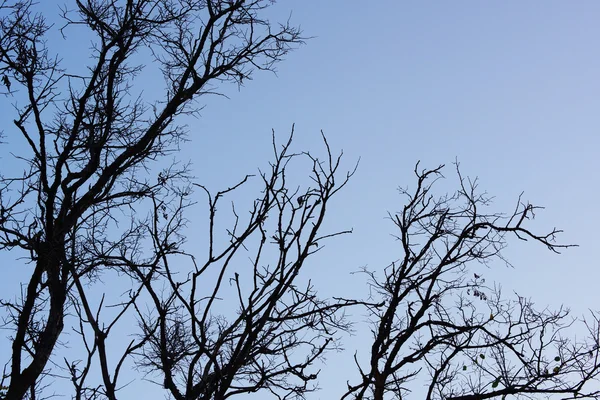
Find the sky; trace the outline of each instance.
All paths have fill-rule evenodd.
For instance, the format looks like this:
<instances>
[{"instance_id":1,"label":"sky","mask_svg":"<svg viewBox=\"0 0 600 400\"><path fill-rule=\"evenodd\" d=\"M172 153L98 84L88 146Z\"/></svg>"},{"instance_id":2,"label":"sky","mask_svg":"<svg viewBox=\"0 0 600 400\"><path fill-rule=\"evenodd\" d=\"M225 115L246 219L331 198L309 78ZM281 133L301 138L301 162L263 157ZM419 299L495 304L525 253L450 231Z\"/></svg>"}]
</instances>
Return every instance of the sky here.
<instances>
[{"instance_id":1,"label":"sky","mask_svg":"<svg viewBox=\"0 0 600 400\"><path fill-rule=\"evenodd\" d=\"M333 1L282 1L277 6L283 15L292 11L291 18L312 38L278 66L278 75L260 74L238 93L209 104L198 123L199 140L194 142L193 152L210 146L213 157L194 162L209 170L227 167L233 158L248 169L261 160L272 127L284 136L294 122L301 144L318 145L318 133L322 128L334 148L343 149L348 163L360 157L359 170L330 213L332 226L353 228L354 234L332 241L315 262L325 268L315 268L315 282L345 281L349 291L364 291L364 279L348 273L361 267L380 268L395 259L394 229L385 212L399 210L403 203L395 188L414 184L412 172L415 163L430 167L447 164L447 176L452 177L452 161L459 160L464 175L479 177L481 187L497 198L494 205L500 211L511 211L519 194L524 191L524 199L543 206L534 226L544 230L555 226L565 231L558 240L580 245L558 256L535 244L512 241L506 253L515 269L498 265L484 275L500 284L509 296L513 290L534 300L538 307L568 305L577 316L598 307L597 284L600 277L597 261L598 194L600 98L599 2L588 1L572 2L547 1L461 2ZM323 390L316 398L328 399L339 392L348 376L345 368L323 368ZM348 339L347 352L329 363L349 367L354 348L360 352L361 336ZM202 132L219 132L208 140ZM326 283L321 291L336 292Z\"/></svg>"},{"instance_id":2,"label":"sky","mask_svg":"<svg viewBox=\"0 0 600 400\"><path fill-rule=\"evenodd\" d=\"M385 214L400 209L402 202L395 189L415 183L412 174L416 161L427 167L447 164L447 177L452 177L452 162L459 160L463 174L479 178L481 187L497 198L494 205L500 211L511 211L519 194L524 191L524 199L545 207L534 223L542 229L555 226L565 231L559 241L580 245L557 256L534 244L512 243L507 253L516 268L497 272L504 284L537 300L540 304L568 304L582 312L593 306L595 283L598 274L594 257L598 191L596 175L600 161L598 150L600 59L596 43L600 33L598 2L445 2L441 3L381 1L373 4L333 1L290 1L277 3L275 14L299 24L310 39L277 67L277 74L259 74L240 91L232 87L228 98L211 98L190 134L192 141L181 154L188 152L198 171L211 171L211 176L235 179L237 169L244 171L263 164L268 156L271 128L284 138L294 123L299 147L318 148L319 130L323 130L333 148L343 149L349 167L360 157L359 169L331 212L331 224L354 228L354 234L329 244L326 257L334 264L326 273L337 276L364 265L376 267L393 260L393 227Z\"/></svg>"},{"instance_id":3,"label":"sky","mask_svg":"<svg viewBox=\"0 0 600 400\"><path fill-rule=\"evenodd\" d=\"M507 290L533 299L540 307L569 305L577 316L598 307L597 284L600 278L595 251L599 221L598 196L600 97L599 3L594 1L412 2L391 1L359 2L344 0L282 0L269 11L274 21L290 18L311 38L277 66L277 74L259 73L241 88L232 85L223 89L228 97L207 97L199 119L190 120L190 140L177 157L191 160L198 181L218 190L268 164L272 128L283 141L295 123L296 148L320 150L320 130L325 133L333 149L343 150L348 170L360 159L359 169L330 210L328 228L353 230L353 234L330 241L307 268L323 295L365 293L364 279L350 273L363 267L382 268L398 257L393 237L394 227L385 217L403 206L396 188L414 185L412 170L418 160L424 168L447 164L447 176L452 178L452 162L459 160L464 175L479 177L481 187L496 197L495 210L510 212L521 191L524 199L545 207L533 226L543 229L555 227L565 230L559 241L580 245L555 256L540 245L511 242L507 254L515 269L498 265L484 273ZM346 368L354 350L362 351L360 337L347 338L347 352L330 358L329 364L337 368L323 368L322 391L309 398L330 398L341 393L349 376L355 378L354 371ZM42 6L48 13L57 12L56 4L50 0ZM64 56L76 58L75 52Z\"/></svg>"}]
</instances>

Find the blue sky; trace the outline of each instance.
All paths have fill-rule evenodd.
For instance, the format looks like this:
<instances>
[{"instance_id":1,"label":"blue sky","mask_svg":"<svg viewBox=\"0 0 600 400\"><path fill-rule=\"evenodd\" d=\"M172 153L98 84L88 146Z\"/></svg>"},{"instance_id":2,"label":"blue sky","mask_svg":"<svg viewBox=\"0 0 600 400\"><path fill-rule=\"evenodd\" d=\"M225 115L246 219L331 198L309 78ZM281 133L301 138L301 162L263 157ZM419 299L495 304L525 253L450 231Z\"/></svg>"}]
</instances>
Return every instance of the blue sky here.
<instances>
[{"instance_id":1,"label":"blue sky","mask_svg":"<svg viewBox=\"0 0 600 400\"><path fill-rule=\"evenodd\" d=\"M600 3L591 1L420 2L324 0L281 0L271 11L273 20L291 18L311 39L278 66L278 74L259 73L240 90L233 85L224 89L229 98L207 97L200 119L190 120L190 140L178 157L192 160L197 180L216 189L226 187L240 177L266 165L270 152L271 128L283 140L295 122L298 149L320 149L319 131L323 129L334 149L344 149L348 170L359 157L359 170L331 210L329 228L354 229L354 234L331 241L307 269L325 295L365 293L364 279L349 273L362 267L381 268L398 257L392 236L394 226L384 217L403 206L395 188L413 184L412 169L419 159L424 167L447 163L447 176L452 176L452 161L459 159L464 174L481 178L481 187L497 197L495 206L498 211L511 211L518 195L525 190L524 199L545 206L534 226L544 229L556 226L566 231L560 240L581 245L556 257L540 246L516 243L506 252L516 269L500 266L485 273L508 289L535 300L538 306L568 304L578 314L597 306L597 283L600 277L596 257L596 231L600 219L597 205L599 160L600 58ZM330 368L323 368L322 392L310 398L329 398L342 392L346 378L355 377L353 370L344 368L362 341L357 337L348 339L345 354L330 358ZM43 6L49 12L58 11L49 2ZM190 232L190 244L196 235Z\"/></svg>"},{"instance_id":2,"label":"blue sky","mask_svg":"<svg viewBox=\"0 0 600 400\"><path fill-rule=\"evenodd\" d=\"M323 128L333 147L343 149L349 164L361 157L360 169L332 212L332 225L353 226L355 234L330 244L328 256L335 265L333 275L366 264L375 267L393 259L392 226L385 218L386 212L399 209L401 204L395 188L413 183L411 175L415 162L421 160L423 166L449 165L457 158L465 174L480 177L481 187L497 197L496 209L509 211L522 190L526 200L545 206L535 226L564 228L563 241L581 245L556 257L538 246L516 243L509 256L518 268L498 275L509 284L544 303L568 303L582 310L588 308L593 279L577 279L597 275L594 257L597 188L599 115L600 63L598 48L600 4L594 2L410 3L391 1L378 2L372 6L344 1L280 1L276 9L285 18L292 9L292 17L312 39L278 66L278 75L259 74L240 91L231 87L230 99L212 98L192 128L192 143L187 147L198 171L211 171L211 176L236 177L236 166L242 171L261 165L268 154L271 127L283 137L295 122L299 147L318 147L318 131ZM562 280L565 273L573 275L575 279ZM336 251L346 247L358 253ZM533 279L543 284L529 287Z\"/></svg>"},{"instance_id":3,"label":"blue sky","mask_svg":"<svg viewBox=\"0 0 600 400\"><path fill-rule=\"evenodd\" d=\"M581 245L558 256L535 244L513 241L506 253L515 270L499 264L484 275L500 283L509 297L513 290L534 300L539 307L569 305L577 316L597 306L598 265L596 259L596 226L600 220L596 200L598 196L600 97L599 2L516 2L355 2L330 0L280 2L276 8L284 18L293 9L292 18L312 38L278 67L278 75L259 74L239 92L232 88L229 100L219 98L209 102L196 126L199 132L188 149L196 154L204 152L208 156L193 159L198 169L229 177L237 166L244 170L264 163L272 127L283 136L295 122L299 147L318 148L318 131L323 128L333 147L344 149L348 163L361 157L359 170L330 213L332 227L354 228L354 234L330 242L313 265L312 274L324 293L365 293L364 280L348 273L364 266L380 268L396 258L392 224L385 219L387 211L399 210L402 204L395 188L412 184L412 168L419 159L424 166L448 165L447 176L452 177L451 163L458 158L464 174L480 178L481 187L496 197L495 210L509 212L522 190L525 199L545 207L533 226L541 230L557 226L565 231L560 240ZM347 353L329 359L330 368L323 368L322 392L313 398L330 398L343 389L354 349L360 352L361 335L347 340Z\"/></svg>"}]
</instances>

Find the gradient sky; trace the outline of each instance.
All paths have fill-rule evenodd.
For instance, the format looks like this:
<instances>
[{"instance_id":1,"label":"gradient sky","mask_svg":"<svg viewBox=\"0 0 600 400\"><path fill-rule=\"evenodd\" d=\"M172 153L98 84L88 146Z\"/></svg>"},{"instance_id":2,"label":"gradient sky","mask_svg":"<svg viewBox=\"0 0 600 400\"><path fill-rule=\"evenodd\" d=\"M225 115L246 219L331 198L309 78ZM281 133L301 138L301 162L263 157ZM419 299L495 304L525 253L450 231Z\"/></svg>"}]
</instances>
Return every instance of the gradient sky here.
<instances>
[{"instance_id":1,"label":"gradient sky","mask_svg":"<svg viewBox=\"0 0 600 400\"><path fill-rule=\"evenodd\" d=\"M497 211L511 211L519 194L524 191L524 199L546 207L533 226L544 228L557 226L565 231L560 240L581 245L556 257L535 244L514 243L508 254L517 268L499 272L505 284L538 300L541 305L566 303L582 311L595 305L593 295L598 274L594 254L599 213L596 205L600 114L600 53L598 49L600 4L596 2L464 2L416 3L394 2L298 1L279 2L276 10L284 19L292 9L292 21L301 24L306 35L314 37L278 66L278 75L259 74L240 91L234 88L227 92L231 99L211 98L191 131L192 142L182 153L192 158L199 178L210 170L209 180L232 179L264 162L269 155L270 130L274 128L283 138L295 122L299 148L319 149L319 129L323 129L333 147L344 150L349 167L360 157L359 170L331 213L332 225L355 228L353 235L333 241L321 257L331 264L326 273L336 277L365 264L375 268L394 259L392 225L385 218L387 211L399 210L402 204L395 188L413 184L412 172L415 162L432 167L444 162L448 167L446 176L452 177L452 162L457 158L465 175L480 178L481 187L496 197Z\"/></svg>"},{"instance_id":2,"label":"gradient sky","mask_svg":"<svg viewBox=\"0 0 600 400\"><path fill-rule=\"evenodd\" d=\"M349 273L364 266L380 269L399 257L392 237L393 225L384 217L404 205L395 188L414 184L412 170L418 159L425 168L447 164L447 177L453 177L451 163L457 158L465 175L480 177L481 188L496 196L495 210L511 212L519 194L524 191L524 199L546 207L533 225L541 230L557 226L565 231L559 240L581 245L556 257L539 245L516 243L506 252L515 269L499 266L484 273L502 284L508 295L513 290L543 306L569 305L577 315L597 306L597 287L600 276L597 264L598 189L600 100L600 23L600 3L596 1L401 2L397 1L295 0L280 2L270 11L275 21L290 18L312 38L279 65L277 74L259 73L239 91L234 85L223 89L229 98L207 97L200 119L190 120L190 142L181 150L181 160L191 159L197 179L215 189L226 187L242 176L265 166L270 156L271 128L283 140L295 122L298 149L320 149L319 130L323 129L333 149L343 149L348 170L360 156L360 167L348 187L339 196L330 212L328 228L353 229L354 234L332 240L307 268L323 295L366 293L364 278ZM321 378L322 391L309 398L331 399L343 391L346 379L356 377L349 363L355 350L366 353L359 335L346 341L347 352L330 358ZM52 1L43 2L48 13L58 12Z\"/></svg>"},{"instance_id":3,"label":"gradient sky","mask_svg":"<svg viewBox=\"0 0 600 400\"><path fill-rule=\"evenodd\" d=\"M232 90L229 99L212 100L197 123L198 135L189 150L208 155L193 161L201 170L230 175L232 165L252 169L267 154L271 127L284 136L294 122L301 146L318 147L318 131L323 128L333 148L343 148L349 164L360 156L360 169L330 215L333 227L354 228L354 234L330 242L315 262L314 280L324 293L364 293L364 279L348 273L364 266L377 269L396 259L393 228L385 212L398 210L403 206L395 188L413 184L412 169L418 159L425 166L448 165L447 176L452 177L451 163L458 158L464 174L480 178L481 187L496 197L496 210L511 212L519 194L524 191L524 199L546 207L533 226L543 230L556 226L565 231L560 240L581 245L556 256L537 244L512 242L506 253L515 270L499 265L484 275L500 283L509 297L513 290L534 300L539 307L569 305L577 316L598 306L597 286L600 276L597 263L598 190L600 99L599 3L591 1L569 2L550 1L458 2L403 2L301 1L279 2L281 16L293 10L292 19L314 38L279 65L277 77L262 73L239 92ZM312 398L330 399L343 389L355 348L361 353L360 335L347 341L347 353L330 359L321 376L323 391ZM345 288L331 287L331 282L346 282Z\"/></svg>"}]
</instances>

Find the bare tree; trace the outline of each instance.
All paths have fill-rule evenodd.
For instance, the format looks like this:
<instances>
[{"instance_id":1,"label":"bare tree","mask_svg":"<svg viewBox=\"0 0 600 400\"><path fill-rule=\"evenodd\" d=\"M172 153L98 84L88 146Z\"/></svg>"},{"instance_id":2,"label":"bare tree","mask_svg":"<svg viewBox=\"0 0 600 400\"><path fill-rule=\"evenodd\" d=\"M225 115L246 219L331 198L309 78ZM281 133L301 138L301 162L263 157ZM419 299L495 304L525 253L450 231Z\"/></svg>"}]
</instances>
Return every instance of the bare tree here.
<instances>
[{"instance_id":1,"label":"bare tree","mask_svg":"<svg viewBox=\"0 0 600 400\"><path fill-rule=\"evenodd\" d=\"M150 315L138 314L143 330L142 366L159 371L164 378L164 385L176 399L224 399L237 394L252 392L265 388L279 398L301 397L312 388L318 373L310 367L326 350L337 347L336 332L348 330L349 326L340 310L359 302L339 299L329 303L318 299L309 280L300 286L297 278L307 257L318 251L326 239L343 233L319 234L331 196L344 186L352 173L336 184L340 158L329 158L323 163L309 153L289 154L290 141L279 150L274 144L275 159L270 171L261 174L263 185L262 196L255 201L245 222L233 208L234 222L229 234L230 240L220 250L216 243L214 228L217 224L217 204L226 196L246 181L213 196L207 189L210 227L207 259L201 263L194 259L194 269L181 280L177 280L169 263L165 260L159 273L164 275L170 286L167 291L151 276L155 271L138 269L138 278L152 299L153 309ZM298 158L307 158L311 165L314 186L290 191L287 182L287 167ZM237 308L230 318L218 312L218 297L222 292L237 300ZM242 267L236 255L240 252L246 256ZM212 284L207 276L212 268L216 269Z\"/></svg>"},{"instance_id":2,"label":"bare tree","mask_svg":"<svg viewBox=\"0 0 600 400\"><path fill-rule=\"evenodd\" d=\"M107 314L103 301L92 299L80 276L74 277L75 293L72 299L80 326L77 331L86 345L87 359L66 363L78 399L99 395L117 399L119 373L123 366L133 362L147 377L166 389L174 399L224 399L234 395L266 389L279 398L301 397L315 388L318 372L312 366L326 351L338 348L338 332L348 331L350 326L343 313L343 308L364 303L352 300L337 299L326 301L318 298L309 280L299 281L299 274L307 258L319 250L326 239L346 232L319 234L330 199L346 184L352 172L336 182L341 158L333 158L326 141L327 157L324 163L309 153L290 153L292 136L281 148L273 141L274 159L269 171L260 174L262 195L251 204L248 217L240 216L234 202L229 217L221 216L232 225L225 233L226 241L217 227L222 226L217 209L224 199L249 182L250 175L232 187L213 194L201 185L208 198L208 233L205 259L186 253L179 233L185 222L184 211L192 205L187 201L191 191L179 191L166 200L153 197L150 216L135 226L137 235L127 234L127 249L95 251L94 258L130 277L132 289L115 307L120 311ZM107 341L118 344L122 339L111 335L113 328L130 311L136 315L140 330L113 363L109 361ZM290 190L287 176L290 165L303 159L308 162L313 185ZM99 387L89 375L96 361L102 372L102 380ZM151 239L150 248L140 251L141 239ZM230 299L226 310L220 305L223 298ZM171 262L174 255L179 255L178 262Z\"/></svg>"},{"instance_id":3,"label":"bare tree","mask_svg":"<svg viewBox=\"0 0 600 400\"><path fill-rule=\"evenodd\" d=\"M511 236L521 240L538 242L554 252L570 246L555 244L556 229L544 234L535 234L527 225L540 207L518 200L515 210L508 215L487 212L492 198L477 190L477 181L464 178L456 165L459 187L455 194L435 196L435 184L442 176L442 166L431 170L419 170L418 163L415 171L417 182L415 190L402 189L400 193L406 197L406 204L400 212L388 215L398 229L397 237L403 255L381 273L365 270L370 282L373 300L385 305L370 308L373 339L367 363L355 357L360 376L358 383L349 383L347 393L341 398L364 399L404 398L413 390L426 383L425 399L469 400L499 398L600 398L598 389L600 329L598 314L593 314L589 320L579 321L587 334L585 338L571 339L567 331L576 321L567 310L536 310L530 300L520 296L514 300L506 299L498 286L487 287L481 270L472 267L497 261L508 263L501 254Z\"/></svg>"},{"instance_id":4,"label":"bare tree","mask_svg":"<svg viewBox=\"0 0 600 400\"><path fill-rule=\"evenodd\" d=\"M120 369L129 354L158 351L166 386L177 398L182 398L172 379L177 363L168 356L168 346L176 346L180 321L173 316L173 307L186 307L189 312L198 310L200 299L172 296L159 300L151 284L157 274L168 278L167 255L177 253L182 239L178 231L185 224L179 212L188 205L187 169L173 166L152 177L153 162L176 149L186 130L173 122L178 116L196 111L195 98L215 91L219 83L230 81L240 84L256 70L270 70L287 52L302 41L300 30L286 23L275 25L260 16L271 1L129 0L125 1L77 0L63 10L64 27L48 24L32 1L1 1L0 6L0 72L6 95L14 98L14 126L28 144L29 153L17 156L27 167L22 175L0 177L0 247L4 250L24 249L32 269L20 299L2 301L8 313L4 325L14 330L9 358L2 381L8 399L34 398L41 378L56 368L57 360L50 361L65 326L65 319L72 315L90 356L81 362L64 360L78 398L115 397ZM244 364L259 340L264 348L299 346L290 331L285 343L271 344L266 333L259 335L243 325L256 320L261 328L295 324L289 317L312 305L327 314L330 310L293 285L294 269L308 256L308 247L298 253L297 266L291 268L282 246L281 274L276 283L257 263L257 279L266 279L265 288L244 303L239 322L221 336L250 335L232 359L235 364L220 371L221 362L207 343L199 343L219 326L210 313L188 321L195 333L198 358L189 361L189 374L183 394L210 393L195 379L206 376L212 367L221 375L218 391L222 397L236 372L250 367ZM158 314L142 317L142 327L149 332L138 341L132 341L111 373L109 369L106 340L114 326L134 305L145 290L156 304ZM85 72L71 72L61 66L59 55L50 54L45 37L52 27L68 34L69 30L85 28L93 35L92 59ZM88 287L112 270L138 281L107 324L99 322L104 303L92 307ZM133 94L135 79L145 68L136 62L136 53L149 50L165 77L164 96L154 103ZM267 187L265 204L257 204L246 235L262 227L262 220L277 201L283 213L284 201L275 187ZM319 207L301 214L306 218L317 215L333 192L332 170L306 198L321 200ZM212 246L207 268L238 248L245 237L232 230L232 245L219 256ZM84 385L93 357L99 362L103 384L91 388ZM129 224L123 224L118 214L142 208L150 201L151 219L133 216ZM295 294L300 305L287 311L276 307L281 296ZM251 387L261 387L282 377L264 376ZM206 373L197 372L203 357L213 357ZM168 331L172 336L168 345L150 340L154 333L164 341ZM297 237L310 245L317 238L315 229L309 237ZM289 369L303 379L302 369L293 364ZM264 179L281 179L282 168ZM279 239L283 243L291 232L283 230ZM275 309L282 316L271 322ZM290 218L303 221L297 211ZM231 343L222 338L218 348ZM308 210L309 201L297 210ZM311 342L319 350L325 345ZM189 281L194 285L200 273Z\"/></svg>"},{"instance_id":5,"label":"bare tree","mask_svg":"<svg viewBox=\"0 0 600 400\"><path fill-rule=\"evenodd\" d=\"M351 327L345 313L346 307L367 307L374 332L368 363L357 362L361 379L349 385L344 398L367 399L404 398L413 379L428 383L427 398L470 399L546 396L597 398L598 355L598 316L584 322L590 337L571 341L565 331L573 322L566 310L536 311L528 299L504 300L499 289L486 287L482 277L468 266L500 259L508 236L539 242L555 252L566 246L554 244L555 231L539 235L526 226L537 207L520 203L510 216L486 213L489 198L476 192L476 183L459 176L460 188L454 196L433 197L432 187L442 170L417 171L416 191L403 191L409 201L401 212L390 216L397 226L404 255L382 272L366 271L372 291L370 301L318 297L310 280L301 273L307 261L328 239L348 231L322 232L329 203L354 173L341 171L340 161L323 137L324 157L292 150L292 137L280 146L273 137L273 158L269 169L216 193L194 181L186 164L157 162L174 153L187 134L180 117L197 112L201 96L218 92L224 82L242 84L257 70L269 70L303 39L299 30L288 23L273 24L263 15L271 0L75 0L61 11L61 24L48 23L31 0L0 0L0 93L15 106L11 114L3 109L3 121L12 121L10 140L23 139L27 150L18 153L12 165L24 167L16 173L4 168L0 177L0 250L19 256L28 274L16 296L2 298L4 329L10 333L10 345L1 351L4 367L0 383L0 398L13 400L51 397L57 381L68 382L74 399L117 399L134 370L174 399L219 399L260 391L276 398L302 398L317 387L318 361L330 350L340 349L339 337ZM86 31L93 43L86 67L61 64L60 54L52 54L45 38L54 29L66 36ZM206 194L206 243L193 243L193 251L186 245L187 211L199 201L193 194ZM140 96L145 57L151 57L164 79L163 93L155 102ZM230 211L221 209L223 202L256 182L257 197L246 207L232 201ZM307 181L293 179L296 167L306 172Z\"/></svg>"}]
</instances>

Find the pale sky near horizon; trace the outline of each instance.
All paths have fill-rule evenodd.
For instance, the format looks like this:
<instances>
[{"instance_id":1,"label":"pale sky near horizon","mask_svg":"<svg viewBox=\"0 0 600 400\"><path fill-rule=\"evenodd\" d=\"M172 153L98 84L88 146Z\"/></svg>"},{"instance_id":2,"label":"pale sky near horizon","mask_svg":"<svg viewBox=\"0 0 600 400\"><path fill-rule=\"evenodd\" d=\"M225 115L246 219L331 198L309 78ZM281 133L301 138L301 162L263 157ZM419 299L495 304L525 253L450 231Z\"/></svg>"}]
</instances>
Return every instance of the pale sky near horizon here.
<instances>
[{"instance_id":1,"label":"pale sky near horizon","mask_svg":"<svg viewBox=\"0 0 600 400\"><path fill-rule=\"evenodd\" d=\"M319 131L323 129L333 149L343 149L348 170L360 158L357 173L330 210L328 228L353 229L353 234L331 240L307 268L323 295L365 293L364 278L349 274L365 266L379 270L396 259L393 225L386 218L387 212L399 210L403 203L395 188L414 185L412 170L418 159L425 168L446 164L446 176L453 178L452 162L457 158L465 175L479 176L481 187L496 197L495 210L511 212L520 193L524 191L524 199L547 208L539 213L534 226L543 229L557 227L566 231L558 240L581 245L556 256L539 245L513 242L506 253L515 268L498 267L484 273L504 286L508 296L513 290L543 306L570 306L577 316L589 309L599 309L597 287L600 277L596 254L600 214L598 210L600 99L600 3L596 1L409 2L395 1L359 2L344 0L280 0L270 12L275 20L286 20L291 13L291 22L300 25L309 40L277 66L277 74L259 73L239 91L234 85L224 89L229 98L207 97L200 118L190 121L190 142L183 147L179 158L192 161L197 180L219 190L246 174L255 172L270 159L271 128L282 141L295 123L297 149L321 149ZM360 337L347 338L346 353L331 356L321 378L322 391L308 396L309 400L338 398L345 388L345 379L356 379L355 369L349 365L354 350L366 355ZM57 13L60 2L44 1L44 10ZM4 160L10 148L0 148Z\"/></svg>"}]
</instances>

